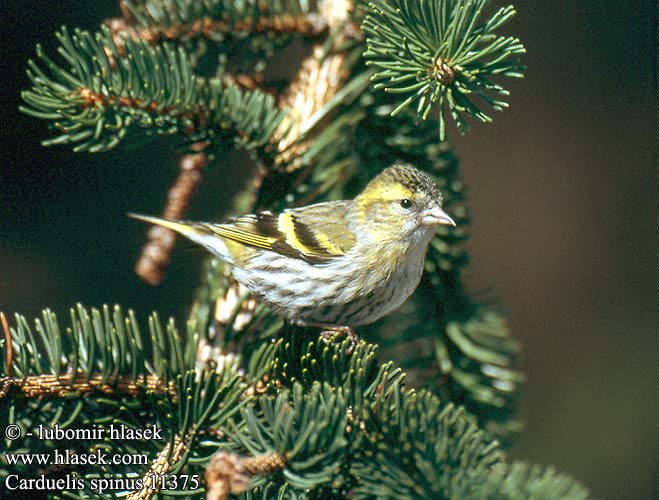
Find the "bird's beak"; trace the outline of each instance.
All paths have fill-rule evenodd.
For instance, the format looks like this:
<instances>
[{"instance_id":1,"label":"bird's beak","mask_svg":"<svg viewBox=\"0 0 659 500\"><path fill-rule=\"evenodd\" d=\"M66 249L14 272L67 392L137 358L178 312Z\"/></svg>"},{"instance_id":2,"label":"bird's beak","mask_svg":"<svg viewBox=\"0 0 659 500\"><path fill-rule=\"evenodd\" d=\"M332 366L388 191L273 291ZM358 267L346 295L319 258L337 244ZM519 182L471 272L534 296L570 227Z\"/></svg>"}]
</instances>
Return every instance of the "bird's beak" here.
<instances>
[{"instance_id":1,"label":"bird's beak","mask_svg":"<svg viewBox=\"0 0 659 500\"><path fill-rule=\"evenodd\" d=\"M440 225L445 225L456 226L456 224L452 218L442 210L440 206L436 204L433 204L427 209L421 213L420 225L428 227Z\"/></svg>"}]
</instances>

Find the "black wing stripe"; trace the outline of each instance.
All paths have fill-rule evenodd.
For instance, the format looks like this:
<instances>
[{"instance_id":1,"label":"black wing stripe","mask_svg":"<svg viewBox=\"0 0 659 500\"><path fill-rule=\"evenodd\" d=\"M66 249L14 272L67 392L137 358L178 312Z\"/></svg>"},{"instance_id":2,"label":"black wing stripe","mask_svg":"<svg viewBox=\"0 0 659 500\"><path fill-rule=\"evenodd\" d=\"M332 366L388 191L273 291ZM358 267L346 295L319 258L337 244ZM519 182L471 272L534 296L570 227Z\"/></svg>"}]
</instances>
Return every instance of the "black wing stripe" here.
<instances>
[{"instance_id":1,"label":"black wing stripe","mask_svg":"<svg viewBox=\"0 0 659 500\"><path fill-rule=\"evenodd\" d=\"M332 254L320 244L316 236L308 227L308 226L301 222L294 216L292 218L295 235L297 239L304 247L308 248L310 252L328 256Z\"/></svg>"}]
</instances>

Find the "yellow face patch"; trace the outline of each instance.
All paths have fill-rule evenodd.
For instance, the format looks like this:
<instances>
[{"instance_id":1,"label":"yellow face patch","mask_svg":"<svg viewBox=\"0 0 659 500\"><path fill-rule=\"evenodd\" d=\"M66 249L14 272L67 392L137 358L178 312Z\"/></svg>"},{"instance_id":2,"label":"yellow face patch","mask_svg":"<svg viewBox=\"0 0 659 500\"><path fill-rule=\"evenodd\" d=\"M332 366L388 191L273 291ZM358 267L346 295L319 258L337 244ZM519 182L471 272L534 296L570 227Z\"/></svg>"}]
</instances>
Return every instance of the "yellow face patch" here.
<instances>
[{"instance_id":1,"label":"yellow face patch","mask_svg":"<svg viewBox=\"0 0 659 500\"><path fill-rule=\"evenodd\" d=\"M382 188L382 201L396 201L404 199L413 199L416 197L416 193L401 184L396 183Z\"/></svg>"},{"instance_id":2,"label":"yellow face patch","mask_svg":"<svg viewBox=\"0 0 659 500\"><path fill-rule=\"evenodd\" d=\"M425 200L431 199L436 200L441 204L441 195L431 178L426 174L412 167L401 164L396 164L385 169L372 180L355 200L358 205L362 203L367 204L374 202L388 202L397 200L408 199L422 205Z\"/></svg>"},{"instance_id":3,"label":"yellow face patch","mask_svg":"<svg viewBox=\"0 0 659 500\"><path fill-rule=\"evenodd\" d=\"M378 184L373 185L369 185L367 190L365 190L359 198L365 204L369 204L375 202L389 202L398 201L404 199L409 199L414 200L417 194L409 188L399 183Z\"/></svg>"}]
</instances>

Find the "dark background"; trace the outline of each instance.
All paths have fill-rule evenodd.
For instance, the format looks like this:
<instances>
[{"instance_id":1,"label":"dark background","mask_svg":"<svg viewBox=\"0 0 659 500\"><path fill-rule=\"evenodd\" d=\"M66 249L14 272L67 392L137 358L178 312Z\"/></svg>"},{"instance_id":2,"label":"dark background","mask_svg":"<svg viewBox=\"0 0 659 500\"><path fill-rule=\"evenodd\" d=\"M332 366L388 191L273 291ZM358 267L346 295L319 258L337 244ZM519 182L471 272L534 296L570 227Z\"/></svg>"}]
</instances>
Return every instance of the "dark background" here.
<instances>
[{"instance_id":1,"label":"dark background","mask_svg":"<svg viewBox=\"0 0 659 500\"><path fill-rule=\"evenodd\" d=\"M526 79L505 83L512 92L510 109L495 117L494 125L477 125L466 137L453 137L469 189L469 204L474 221L467 246L473 263L468 282L473 291L493 286L508 310L513 334L524 343L523 367L529 378L524 403L527 425L511 455L554 466L583 480L598 498L610 499L657 498L657 438L656 165L656 8L649 2L532 2L518 2L519 15L507 27L528 47ZM24 70L38 40L53 49L53 33L61 24L95 29L103 18L119 15L115 0L35 2L6 0L1 2L2 148L0 176L0 309L32 316L49 306L63 318L78 300L89 306L112 302L135 308L143 319L152 309L182 320L186 312L175 304L188 304L192 288L196 285L201 254L177 250L167 281L155 289L141 283L131 271L146 228L125 217L126 212L158 213L177 170L166 140L129 153L122 149L100 155L74 154L64 147L42 148L38 141L49 136L44 122L17 113L20 90L29 86ZM230 199L213 197L210 186L224 183L228 194L243 186L239 160L209 173L191 212L191 218L219 214Z\"/></svg>"}]
</instances>

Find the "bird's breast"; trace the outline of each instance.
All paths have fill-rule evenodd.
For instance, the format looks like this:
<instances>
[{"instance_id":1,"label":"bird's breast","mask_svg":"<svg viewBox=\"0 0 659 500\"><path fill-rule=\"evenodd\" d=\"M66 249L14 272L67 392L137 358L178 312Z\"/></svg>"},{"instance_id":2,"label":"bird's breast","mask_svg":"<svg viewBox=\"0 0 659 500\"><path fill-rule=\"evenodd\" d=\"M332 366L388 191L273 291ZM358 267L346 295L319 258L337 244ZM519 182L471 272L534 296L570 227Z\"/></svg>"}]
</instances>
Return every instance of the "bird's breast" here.
<instances>
[{"instance_id":1,"label":"bird's breast","mask_svg":"<svg viewBox=\"0 0 659 500\"><path fill-rule=\"evenodd\" d=\"M427 243L404 248L393 245L363 249L353 249L345 255L320 265L311 264L299 259L263 252L251 260L248 268L234 269L234 276L273 307L291 320L298 323L312 322L354 326L371 323L401 306L415 290L421 277Z\"/></svg>"}]
</instances>

